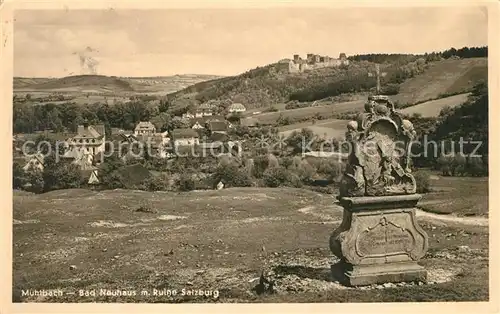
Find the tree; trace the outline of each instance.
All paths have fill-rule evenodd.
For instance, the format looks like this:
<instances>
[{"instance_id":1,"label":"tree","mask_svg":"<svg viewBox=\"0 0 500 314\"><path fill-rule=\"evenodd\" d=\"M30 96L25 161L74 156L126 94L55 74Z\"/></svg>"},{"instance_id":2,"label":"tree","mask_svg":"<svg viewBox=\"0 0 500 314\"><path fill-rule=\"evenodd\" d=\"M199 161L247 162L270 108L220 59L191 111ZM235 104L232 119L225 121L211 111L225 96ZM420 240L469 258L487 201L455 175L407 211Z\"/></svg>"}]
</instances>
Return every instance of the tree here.
<instances>
[{"instance_id":1,"label":"tree","mask_svg":"<svg viewBox=\"0 0 500 314\"><path fill-rule=\"evenodd\" d=\"M215 172L212 177L212 182L214 183L214 187L218 182L222 181L226 187L248 187L252 185L252 181L247 171L244 169L239 168L237 164L231 163L228 165L221 165L216 168Z\"/></svg>"},{"instance_id":2,"label":"tree","mask_svg":"<svg viewBox=\"0 0 500 314\"><path fill-rule=\"evenodd\" d=\"M160 113L162 113L166 112L171 108L171 104L167 97L165 97L161 99L160 102L159 108L158 108Z\"/></svg>"},{"instance_id":3,"label":"tree","mask_svg":"<svg viewBox=\"0 0 500 314\"><path fill-rule=\"evenodd\" d=\"M124 166L123 162L118 156L113 155L105 159L104 163L102 163L98 168L101 185L109 189L123 188L123 185L121 179L117 172L120 168Z\"/></svg>"},{"instance_id":4,"label":"tree","mask_svg":"<svg viewBox=\"0 0 500 314\"><path fill-rule=\"evenodd\" d=\"M162 131L167 129L168 127L172 122L172 118L169 114L165 112L161 112L160 114L155 116L152 118L151 118L150 122L154 124L157 129L157 130Z\"/></svg>"},{"instance_id":5,"label":"tree","mask_svg":"<svg viewBox=\"0 0 500 314\"><path fill-rule=\"evenodd\" d=\"M74 164L69 163L57 162L54 155L49 155L51 156L46 157L44 161L43 179L44 183L44 191L48 191L61 189L80 188L82 181L82 177L79 168Z\"/></svg>"},{"instance_id":6,"label":"tree","mask_svg":"<svg viewBox=\"0 0 500 314\"><path fill-rule=\"evenodd\" d=\"M292 147L293 151L294 154L301 153L305 152L308 148L309 147L309 143L312 143L315 136L313 131L309 129L305 128L304 128L299 132L297 131L293 131L290 135L285 141L288 146Z\"/></svg>"}]
</instances>

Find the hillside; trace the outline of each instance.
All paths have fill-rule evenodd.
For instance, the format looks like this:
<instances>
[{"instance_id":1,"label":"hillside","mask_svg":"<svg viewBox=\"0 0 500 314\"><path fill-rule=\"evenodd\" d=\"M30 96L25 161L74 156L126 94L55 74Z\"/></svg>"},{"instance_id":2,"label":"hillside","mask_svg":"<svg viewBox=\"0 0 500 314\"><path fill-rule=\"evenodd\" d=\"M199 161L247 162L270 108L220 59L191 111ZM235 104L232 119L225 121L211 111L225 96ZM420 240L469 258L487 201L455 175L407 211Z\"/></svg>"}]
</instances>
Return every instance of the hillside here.
<instances>
[{"instance_id":1,"label":"hillside","mask_svg":"<svg viewBox=\"0 0 500 314\"><path fill-rule=\"evenodd\" d=\"M175 106L185 106L215 100L224 103L238 102L242 103L250 109L267 107L274 104L287 102L291 100L306 101L313 101L345 93L361 92L373 90L376 84L375 77L369 77L368 73L374 71L375 64L368 61L352 61L349 66L336 68L332 67L313 70L305 73L290 73L279 63L272 64L254 69L237 76L227 77L200 83L168 95L169 101ZM381 79L383 90L393 89L397 91L397 82L402 82L399 87L399 94L391 96L401 105L406 105L438 98L444 95L455 94L469 91L478 80L487 78L487 58L451 59L426 62L424 58L412 57L416 60L406 63L397 62L381 64L381 72L387 72L386 76Z\"/></svg>"},{"instance_id":2,"label":"hillside","mask_svg":"<svg viewBox=\"0 0 500 314\"><path fill-rule=\"evenodd\" d=\"M470 58L468 59L448 59L433 63L424 73L409 79L401 84L399 94L391 97L400 104L412 104L432 99L438 98L444 95L454 94L471 90L478 80L488 80L487 58Z\"/></svg>"},{"instance_id":3,"label":"hillside","mask_svg":"<svg viewBox=\"0 0 500 314\"><path fill-rule=\"evenodd\" d=\"M120 77L97 75L80 75L61 78L14 78L14 90L19 92L24 91L67 92L87 92L104 93L139 92L160 93L167 94L200 82L216 78L220 78L220 76L204 75L189 74L187 75L181 75L158 77Z\"/></svg>"},{"instance_id":4,"label":"hillside","mask_svg":"<svg viewBox=\"0 0 500 314\"><path fill-rule=\"evenodd\" d=\"M373 87L375 83L375 78L368 78L367 73L375 68L371 62L353 62L347 67L331 67L313 70L302 73L288 73L281 63L276 63L254 69L237 76L227 77L200 83L168 95L169 101L175 106L184 106L214 100L224 103L239 102L243 104L249 109L267 107L274 104L289 101L292 94L327 84L335 84L342 81L348 80L357 82L360 77L366 78Z\"/></svg>"},{"instance_id":5,"label":"hillside","mask_svg":"<svg viewBox=\"0 0 500 314\"><path fill-rule=\"evenodd\" d=\"M18 77L14 77L13 84L13 88L14 90L24 88L31 86L48 82L53 80L55 79L49 78L32 78Z\"/></svg>"}]
</instances>

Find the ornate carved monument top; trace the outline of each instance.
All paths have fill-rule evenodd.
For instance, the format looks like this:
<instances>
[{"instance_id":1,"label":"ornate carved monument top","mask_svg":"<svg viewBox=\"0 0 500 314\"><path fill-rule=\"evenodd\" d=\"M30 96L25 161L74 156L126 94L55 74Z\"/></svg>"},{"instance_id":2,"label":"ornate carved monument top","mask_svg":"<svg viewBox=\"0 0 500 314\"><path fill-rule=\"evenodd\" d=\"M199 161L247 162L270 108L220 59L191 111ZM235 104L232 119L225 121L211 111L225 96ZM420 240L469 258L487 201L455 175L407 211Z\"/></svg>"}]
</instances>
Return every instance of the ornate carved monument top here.
<instances>
[{"instance_id":1,"label":"ornate carved monument top","mask_svg":"<svg viewBox=\"0 0 500 314\"><path fill-rule=\"evenodd\" d=\"M388 96L381 95L369 96L364 112L359 115L357 119L349 122L347 126L346 138L350 144L350 150L347 167L341 183L340 196L380 196L410 194L416 193L416 185L415 180L411 173L409 150L416 133L412 124L409 120L405 120L395 109L394 105Z\"/></svg>"}]
</instances>

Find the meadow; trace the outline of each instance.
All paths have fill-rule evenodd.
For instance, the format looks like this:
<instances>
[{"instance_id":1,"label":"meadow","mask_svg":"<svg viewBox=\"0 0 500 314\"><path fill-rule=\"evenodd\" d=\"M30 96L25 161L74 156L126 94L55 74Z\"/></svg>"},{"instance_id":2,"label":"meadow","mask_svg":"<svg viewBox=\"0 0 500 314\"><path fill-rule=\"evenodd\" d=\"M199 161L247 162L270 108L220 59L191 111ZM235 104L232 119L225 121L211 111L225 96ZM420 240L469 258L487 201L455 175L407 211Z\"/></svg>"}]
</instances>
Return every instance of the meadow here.
<instances>
[{"instance_id":1,"label":"meadow","mask_svg":"<svg viewBox=\"0 0 500 314\"><path fill-rule=\"evenodd\" d=\"M337 260L328 249L328 236L342 221L342 209L331 195L293 188L235 188L220 190L193 191L184 193L123 190L94 191L77 189L55 191L35 196L25 192L14 192L14 277L14 302L63 302L360 302L419 301L471 301L488 300L488 235L487 218L481 217L487 210L487 198L478 195L487 195L487 180L479 178L456 179L440 177L431 181L436 189L421 200L422 208L426 209L430 201L439 199L441 205L449 207L448 215L439 215L416 210L419 222L429 235L430 250L421 262L428 270L428 283L380 289L369 287L362 289L347 288L330 279L329 265ZM218 290L219 297L138 295L134 296L90 296L66 295L62 297L21 297L21 290L58 288L66 292L89 291L102 289L138 290L167 289L180 291L186 289ZM276 294L258 296L253 290L262 272L275 279ZM459 207L460 202L479 203L472 213L467 206ZM473 184L476 194L464 193ZM477 217L459 217L465 214Z\"/></svg>"}]
</instances>

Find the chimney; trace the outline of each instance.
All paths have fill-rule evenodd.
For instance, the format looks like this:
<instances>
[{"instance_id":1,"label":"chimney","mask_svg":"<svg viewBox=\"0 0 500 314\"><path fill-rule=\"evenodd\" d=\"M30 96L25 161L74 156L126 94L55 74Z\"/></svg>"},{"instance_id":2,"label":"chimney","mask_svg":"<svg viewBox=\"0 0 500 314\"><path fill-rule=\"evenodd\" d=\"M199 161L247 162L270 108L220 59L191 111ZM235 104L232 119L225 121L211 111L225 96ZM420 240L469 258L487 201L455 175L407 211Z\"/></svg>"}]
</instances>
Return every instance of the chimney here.
<instances>
[{"instance_id":1,"label":"chimney","mask_svg":"<svg viewBox=\"0 0 500 314\"><path fill-rule=\"evenodd\" d=\"M86 131L88 129L89 125L88 121L84 121L83 123L83 127Z\"/></svg>"}]
</instances>

